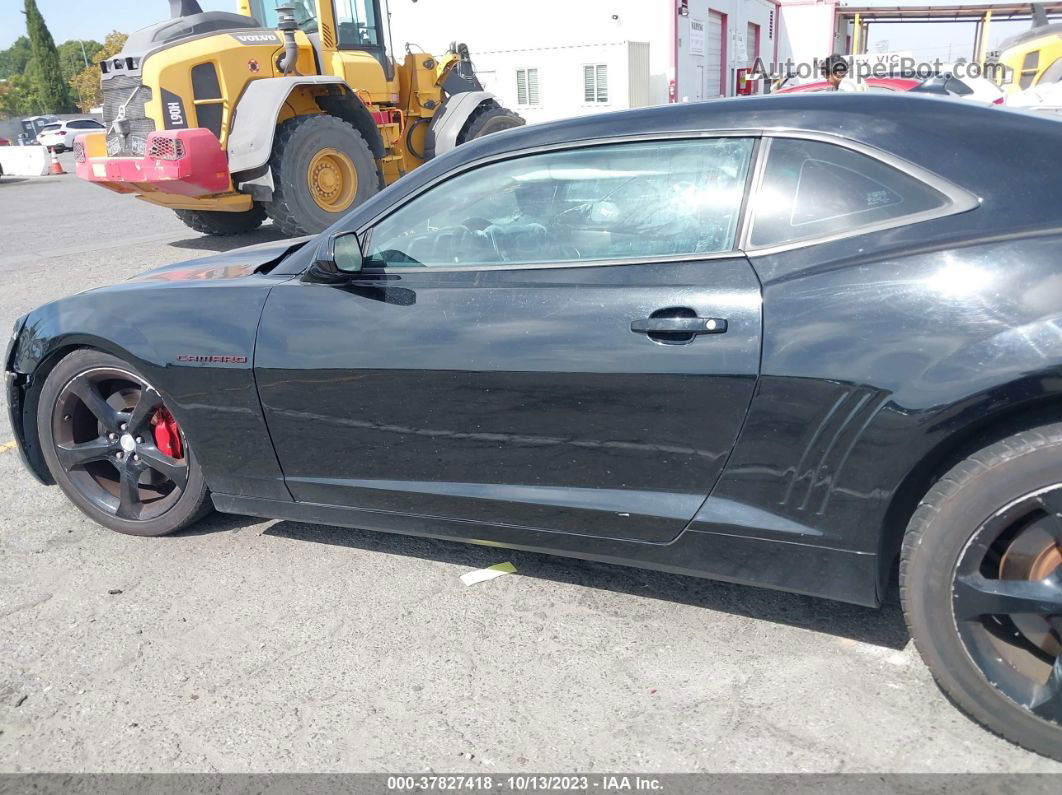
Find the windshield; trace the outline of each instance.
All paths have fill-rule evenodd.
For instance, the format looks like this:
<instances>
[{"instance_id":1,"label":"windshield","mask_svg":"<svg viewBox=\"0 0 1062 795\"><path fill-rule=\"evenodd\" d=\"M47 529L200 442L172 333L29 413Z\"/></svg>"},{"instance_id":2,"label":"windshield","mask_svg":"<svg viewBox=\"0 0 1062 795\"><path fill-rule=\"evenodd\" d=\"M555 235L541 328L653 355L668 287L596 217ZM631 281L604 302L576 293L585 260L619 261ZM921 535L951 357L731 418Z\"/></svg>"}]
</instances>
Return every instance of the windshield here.
<instances>
[{"instance_id":1,"label":"windshield","mask_svg":"<svg viewBox=\"0 0 1062 795\"><path fill-rule=\"evenodd\" d=\"M61 128L62 124L48 124L41 128L41 132L47 132L57 130Z\"/></svg>"},{"instance_id":2,"label":"windshield","mask_svg":"<svg viewBox=\"0 0 1062 795\"><path fill-rule=\"evenodd\" d=\"M316 6L314 0L289 0L287 4L293 6L295 21L305 33L316 33L318 29L318 21L316 15ZM278 21L276 6L283 0L251 0L251 7L255 19L264 27L269 28L276 28Z\"/></svg>"},{"instance_id":3,"label":"windshield","mask_svg":"<svg viewBox=\"0 0 1062 795\"><path fill-rule=\"evenodd\" d=\"M381 46L381 37L372 0L336 0L334 7L340 49L374 48ZM307 34L319 32L315 0L287 0L293 6L296 23ZM256 20L265 27L274 29L277 25L278 19L276 8L277 3L283 4L283 0L251 0L251 9Z\"/></svg>"}]
</instances>

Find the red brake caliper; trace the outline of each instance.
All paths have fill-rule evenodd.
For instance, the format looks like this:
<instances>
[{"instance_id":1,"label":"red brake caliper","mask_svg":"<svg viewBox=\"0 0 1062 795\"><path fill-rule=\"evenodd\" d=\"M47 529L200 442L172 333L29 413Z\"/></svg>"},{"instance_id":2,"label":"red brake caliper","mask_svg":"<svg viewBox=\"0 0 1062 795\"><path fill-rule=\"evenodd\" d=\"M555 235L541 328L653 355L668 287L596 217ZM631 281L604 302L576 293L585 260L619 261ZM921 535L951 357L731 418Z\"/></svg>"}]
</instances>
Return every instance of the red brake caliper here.
<instances>
[{"instance_id":1,"label":"red brake caliper","mask_svg":"<svg viewBox=\"0 0 1062 795\"><path fill-rule=\"evenodd\" d=\"M165 407L160 407L151 420L154 427L154 437L157 448L166 456L176 459L183 459L183 448L178 424L172 415Z\"/></svg>"}]
</instances>

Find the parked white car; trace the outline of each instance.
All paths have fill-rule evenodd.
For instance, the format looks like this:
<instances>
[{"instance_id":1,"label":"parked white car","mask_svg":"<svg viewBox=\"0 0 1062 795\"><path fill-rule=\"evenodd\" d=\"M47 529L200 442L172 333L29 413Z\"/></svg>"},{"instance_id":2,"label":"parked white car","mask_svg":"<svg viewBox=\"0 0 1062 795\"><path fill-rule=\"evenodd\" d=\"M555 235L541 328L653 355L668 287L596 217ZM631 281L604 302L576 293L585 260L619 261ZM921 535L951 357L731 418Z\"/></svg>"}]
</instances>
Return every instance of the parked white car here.
<instances>
[{"instance_id":1,"label":"parked white car","mask_svg":"<svg viewBox=\"0 0 1062 795\"><path fill-rule=\"evenodd\" d=\"M73 143L77 135L87 132L104 130L105 126L100 122L90 118L83 118L51 123L43 127L37 137L37 143L48 148L54 148L57 153L73 149Z\"/></svg>"},{"instance_id":2,"label":"parked white car","mask_svg":"<svg viewBox=\"0 0 1062 795\"><path fill-rule=\"evenodd\" d=\"M994 83L986 78L980 76L976 77L965 75L961 77L951 73L943 71L939 74L929 78L916 90L920 92L945 94L958 98L988 104L1004 105L1004 91Z\"/></svg>"},{"instance_id":3,"label":"parked white car","mask_svg":"<svg viewBox=\"0 0 1062 795\"><path fill-rule=\"evenodd\" d=\"M1025 90L1007 95L1006 103L1008 107L1046 113L1062 114L1062 81L1047 84L1041 83Z\"/></svg>"}]
</instances>

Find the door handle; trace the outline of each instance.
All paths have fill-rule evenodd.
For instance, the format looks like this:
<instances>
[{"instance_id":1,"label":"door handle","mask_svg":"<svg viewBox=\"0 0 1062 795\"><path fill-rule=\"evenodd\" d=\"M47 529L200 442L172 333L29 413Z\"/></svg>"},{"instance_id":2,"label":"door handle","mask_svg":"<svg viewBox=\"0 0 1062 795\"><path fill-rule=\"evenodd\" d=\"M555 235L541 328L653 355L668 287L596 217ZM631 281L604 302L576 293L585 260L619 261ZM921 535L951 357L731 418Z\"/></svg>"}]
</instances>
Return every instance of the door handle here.
<instances>
[{"instance_id":1,"label":"door handle","mask_svg":"<svg viewBox=\"0 0 1062 795\"><path fill-rule=\"evenodd\" d=\"M649 334L670 332L695 335L702 334L718 334L727 332L728 324L726 319L703 317L652 317L631 321L630 328L632 332Z\"/></svg>"}]
</instances>

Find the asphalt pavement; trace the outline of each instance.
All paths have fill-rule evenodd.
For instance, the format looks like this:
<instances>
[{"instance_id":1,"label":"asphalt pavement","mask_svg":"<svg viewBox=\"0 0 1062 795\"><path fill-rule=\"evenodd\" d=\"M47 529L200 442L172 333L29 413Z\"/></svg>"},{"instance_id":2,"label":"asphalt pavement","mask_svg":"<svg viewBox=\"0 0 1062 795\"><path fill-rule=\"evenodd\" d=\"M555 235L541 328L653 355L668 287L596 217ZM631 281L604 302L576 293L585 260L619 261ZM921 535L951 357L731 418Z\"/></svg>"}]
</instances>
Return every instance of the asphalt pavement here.
<instances>
[{"instance_id":1,"label":"asphalt pavement","mask_svg":"<svg viewBox=\"0 0 1062 795\"><path fill-rule=\"evenodd\" d=\"M1062 772L1062 766L1000 740L965 717L939 692L906 634L895 591L880 611L776 592L545 556L314 525L217 516L189 532L157 540L120 536L91 523L56 490L37 485L22 469L3 414L0 436L0 771L419 771L493 773L516 771L745 772ZM0 330L42 301L123 279L153 266L281 236L268 227L239 239L205 239L182 225L170 212L61 176L0 180ZM465 587L460 574L507 560L519 573Z\"/></svg>"}]
</instances>

